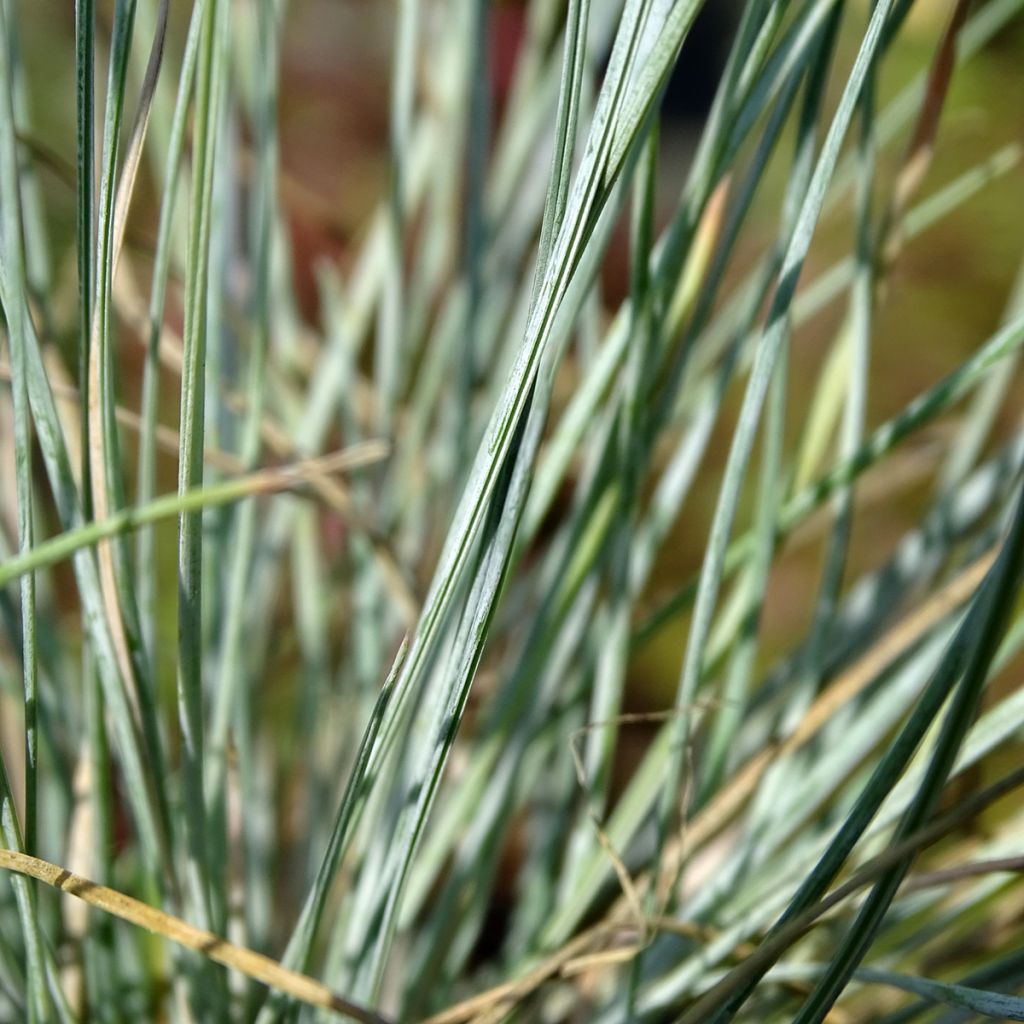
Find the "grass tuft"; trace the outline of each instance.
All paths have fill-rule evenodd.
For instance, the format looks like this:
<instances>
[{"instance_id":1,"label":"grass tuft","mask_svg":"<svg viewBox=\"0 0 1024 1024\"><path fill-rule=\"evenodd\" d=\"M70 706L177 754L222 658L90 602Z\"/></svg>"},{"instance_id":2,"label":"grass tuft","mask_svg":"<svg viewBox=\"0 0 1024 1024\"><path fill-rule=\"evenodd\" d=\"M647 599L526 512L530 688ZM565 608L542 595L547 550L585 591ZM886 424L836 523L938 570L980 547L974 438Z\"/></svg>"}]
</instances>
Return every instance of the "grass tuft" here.
<instances>
[{"instance_id":1,"label":"grass tuft","mask_svg":"<svg viewBox=\"0 0 1024 1024\"><path fill-rule=\"evenodd\" d=\"M0 33L0 1020L116 1023L125 1020L426 1022L573 1021L787 1022L1024 1019L1020 773L1024 428L1016 402L1024 330L1018 95L1023 0L915 4L908 0L516 0L399 0L392 5L256 0L77 0L72 24L49 7L2 1Z\"/></svg>"}]
</instances>

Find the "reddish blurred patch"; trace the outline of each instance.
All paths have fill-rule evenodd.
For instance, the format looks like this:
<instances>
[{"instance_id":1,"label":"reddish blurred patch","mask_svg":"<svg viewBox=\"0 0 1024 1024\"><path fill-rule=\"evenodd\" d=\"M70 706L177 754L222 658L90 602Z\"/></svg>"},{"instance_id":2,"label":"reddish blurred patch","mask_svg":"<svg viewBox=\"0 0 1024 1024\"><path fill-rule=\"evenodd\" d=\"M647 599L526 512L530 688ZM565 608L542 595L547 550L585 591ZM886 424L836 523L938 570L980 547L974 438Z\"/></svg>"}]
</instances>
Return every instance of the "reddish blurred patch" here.
<instances>
[{"instance_id":1,"label":"reddish blurred patch","mask_svg":"<svg viewBox=\"0 0 1024 1024\"><path fill-rule=\"evenodd\" d=\"M499 117L503 111L513 82L516 64L525 33L525 15L522 6L498 6L491 11L490 33L491 70L493 93Z\"/></svg>"}]
</instances>

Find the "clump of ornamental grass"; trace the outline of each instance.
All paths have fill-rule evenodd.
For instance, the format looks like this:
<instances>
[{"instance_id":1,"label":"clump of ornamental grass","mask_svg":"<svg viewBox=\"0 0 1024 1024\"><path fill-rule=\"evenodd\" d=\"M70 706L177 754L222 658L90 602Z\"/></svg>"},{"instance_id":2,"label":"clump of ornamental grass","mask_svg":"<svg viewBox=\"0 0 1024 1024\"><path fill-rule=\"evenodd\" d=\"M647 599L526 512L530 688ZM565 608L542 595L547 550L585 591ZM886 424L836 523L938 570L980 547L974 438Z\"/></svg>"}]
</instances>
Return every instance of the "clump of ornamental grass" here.
<instances>
[{"instance_id":1,"label":"clump of ornamental grass","mask_svg":"<svg viewBox=\"0 0 1024 1024\"><path fill-rule=\"evenodd\" d=\"M780 1022L1023 1019L1020 751L1024 704L1012 673L1022 646L1023 430L1014 389L1024 330L1024 277L974 299L990 332L959 337L947 364L897 316L933 231L1014 180L1021 146L944 145L944 118L959 81L1001 40L1020 43L1019 0L937 3L924 29L911 0L749 0L739 8L711 106L685 156L661 101L702 5L698 0L530 0L507 96L495 104L488 54L495 12L485 0L400 0L394 12L388 174L345 259L317 264L315 314L299 299L284 200L279 89L289 5L272 1L76 0L73 38L55 21L50 61L74 63L73 92L55 95L22 43L23 4L0 4L0 303L2 307L0 653L0 1019L34 1021L585 1021ZM73 105L76 133L46 138L46 103ZM655 694L638 692L655 648L672 651ZM973 257L967 250L945 272L951 288ZM1020 240L1020 207L999 213ZM608 286L611 254L628 280Z\"/></svg>"}]
</instances>

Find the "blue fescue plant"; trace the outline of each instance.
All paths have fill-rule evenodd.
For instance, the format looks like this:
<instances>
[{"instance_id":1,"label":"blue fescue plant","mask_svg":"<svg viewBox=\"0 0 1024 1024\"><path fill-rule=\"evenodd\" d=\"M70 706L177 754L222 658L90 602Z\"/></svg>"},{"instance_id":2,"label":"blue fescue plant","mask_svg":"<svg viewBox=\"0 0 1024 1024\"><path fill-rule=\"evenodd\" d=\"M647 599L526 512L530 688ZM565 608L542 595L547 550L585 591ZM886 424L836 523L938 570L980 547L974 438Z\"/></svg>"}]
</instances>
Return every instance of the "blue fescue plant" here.
<instances>
[{"instance_id":1,"label":"blue fescue plant","mask_svg":"<svg viewBox=\"0 0 1024 1024\"><path fill-rule=\"evenodd\" d=\"M713 100L685 159L662 100L696 19L716 0L529 0L508 96L493 102L488 0L400 0L394 5L388 176L345 265L318 263L316 316L300 303L284 200L279 120L286 0L75 0L74 22L50 27L52 72L22 38L28 0L0 2L0 613L0 1021L118 1021L687 1022L1024 1020L1019 768L1024 696L1012 683L1024 634L1019 598L1024 552L1018 364L1024 337L1024 276L1008 268L999 307L978 296L990 334L961 338L945 373L886 311L915 287L902 269L937 227L1018 175L1020 139L983 151L944 143L943 116L958 81L998 43L1020 47L1022 0L749 0L739 5ZM814 549L783 639L767 642L790 550L801 538ZM637 699L637 668L655 638L680 660L672 691ZM879 351L909 368L899 403L878 414ZM35 118L51 104L73 105L75 133L50 141ZM854 557L867 486L874 487L871 558ZM627 270L621 301L604 274L613 249ZM905 473L916 473L912 512L898 496ZM1020 201L998 215L1020 236ZM679 574L676 546L702 553Z\"/></svg>"}]
</instances>

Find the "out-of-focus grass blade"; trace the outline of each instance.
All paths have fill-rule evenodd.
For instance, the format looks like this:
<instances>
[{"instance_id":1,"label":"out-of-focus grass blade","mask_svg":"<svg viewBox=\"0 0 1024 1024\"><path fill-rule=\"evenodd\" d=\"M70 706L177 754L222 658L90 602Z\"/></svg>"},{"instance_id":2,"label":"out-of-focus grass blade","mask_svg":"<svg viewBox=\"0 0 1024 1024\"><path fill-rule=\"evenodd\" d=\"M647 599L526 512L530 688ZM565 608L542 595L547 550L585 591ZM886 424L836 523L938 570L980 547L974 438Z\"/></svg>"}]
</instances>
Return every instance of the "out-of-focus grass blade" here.
<instances>
[{"instance_id":1,"label":"out-of-focus grass blade","mask_svg":"<svg viewBox=\"0 0 1024 1024\"><path fill-rule=\"evenodd\" d=\"M391 177L388 202L387 267L386 283L380 307L380 323L375 361L378 407L378 428L385 437L389 434L401 383L400 375L405 344L403 326L405 314L404 248L406 226L405 177L411 145L416 85L417 55L421 16L421 0L400 0L398 15L391 100L390 142L391 152Z\"/></svg>"},{"instance_id":2,"label":"out-of-focus grass blade","mask_svg":"<svg viewBox=\"0 0 1024 1024\"><path fill-rule=\"evenodd\" d=\"M995 423L996 417L1019 364L1019 355L1014 353L998 367L993 368L987 380L980 384L965 418L965 423L948 455L938 483L940 491L948 492L961 484L978 457ZM1020 317L1024 311L1024 263L1021 264L1003 320L1009 322Z\"/></svg>"},{"instance_id":3,"label":"out-of-focus grass blade","mask_svg":"<svg viewBox=\"0 0 1024 1024\"><path fill-rule=\"evenodd\" d=\"M607 637L598 654L588 718L591 723L603 723L588 732L581 762L585 801L596 822L603 817L616 745L616 718L620 711L626 677L630 613L632 605L632 538L638 513L638 493L641 482L644 408L643 399L648 390L652 356L657 338L652 306L649 300L650 278L649 253L653 238L653 219L657 178L658 125L656 121L651 124L634 186L631 240L631 285L630 308L634 320L629 327L633 340L626 367L622 401L611 441L615 448L618 487L609 566L610 590ZM595 836L588 831L578 832L564 872L573 878L577 862L596 842Z\"/></svg>"},{"instance_id":4,"label":"out-of-focus grass blade","mask_svg":"<svg viewBox=\"0 0 1024 1024\"><path fill-rule=\"evenodd\" d=\"M253 277L249 301L253 326L245 386L248 405L239 429L239 461L248 468L255 466L260 456L266 400L267 367L275 290L271 272L275 243L274 227L278 155L276 127L278 30L277 15L271 6L261 5L256 12L256 62L260 68L253 84L252 113L256 152L251 205L253 226L250 236ZM237 714L241 701L250 701L241 686L246 673L242 648L243 625L257 532L257 502L248 500L238 507L223 545L228 551L224 605L218 617L223 619L219 655L219 683L214 698L205 770L211 821L217 822L216 833L221 838L225 799L224 782L227 767L229 730L232 721L241 729L249 716ZM227 882L214 887L214 903L219 921L227 914Z\"/></svg>"},{"instance_id":5,"label":"out-of-focus grass blade","mask_svg":"<svg viewBox=\"0 0 1024 1024\"><path fill-rule=\"evenodd\" d=\"M259 471L203 488L162 496L145 505L123 509L107 519L93 521L36 544L31 551L0 564L0 587L28 572L55 564L105 539L125 534L143 526L186 513L201 512L204 508L237 502L255 494L268 494L307 486L309 482L333 471L377 463L387 455L388 446L378 442L365 442L350 449L319 458Z\"/></svg>"},{"instance_id":6,"label":"out-of-focus grass blade","mask_svg":"<svg viewBox=\"0 0 1024 1024\"><path fill-rule=\"evenodd\" d=\"M987 965L966 975L957 984L962 987L979 989L994 986L1009 988L1019 984L1019 980L1024 972L1024 952L1017 949ZM879 1024L904 1024L917 1019L935 1005L928 999L887 1015L880 1019ZM960 1024L964 1015L958 1010L953 1010L939 1018L938 1024Z\"/></svg>"}]
</instances>

